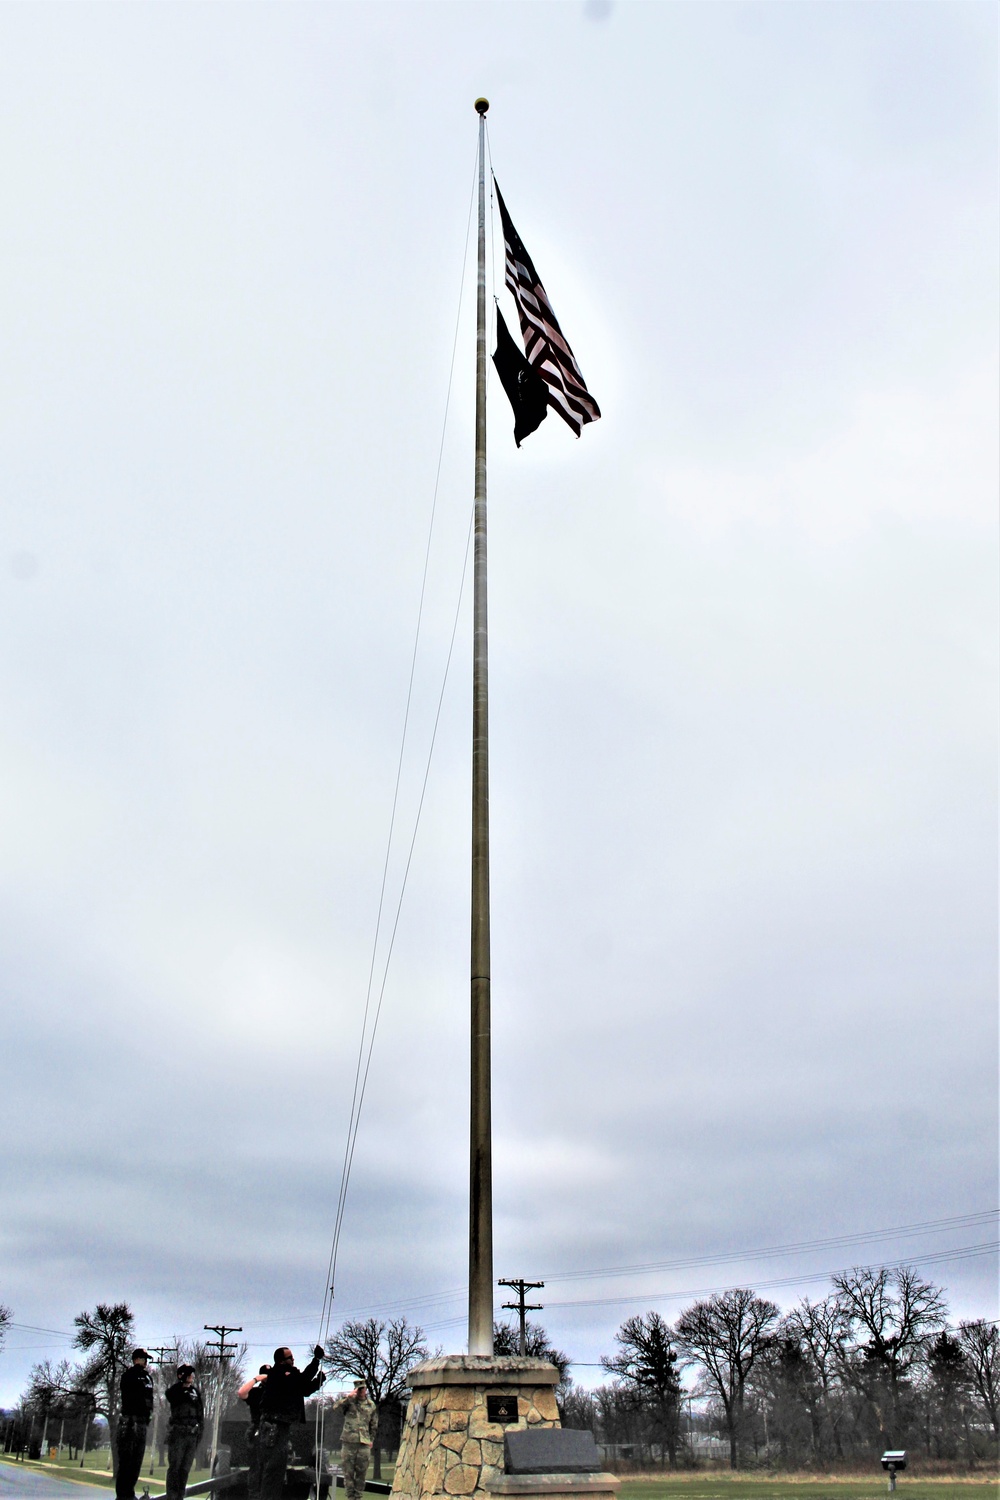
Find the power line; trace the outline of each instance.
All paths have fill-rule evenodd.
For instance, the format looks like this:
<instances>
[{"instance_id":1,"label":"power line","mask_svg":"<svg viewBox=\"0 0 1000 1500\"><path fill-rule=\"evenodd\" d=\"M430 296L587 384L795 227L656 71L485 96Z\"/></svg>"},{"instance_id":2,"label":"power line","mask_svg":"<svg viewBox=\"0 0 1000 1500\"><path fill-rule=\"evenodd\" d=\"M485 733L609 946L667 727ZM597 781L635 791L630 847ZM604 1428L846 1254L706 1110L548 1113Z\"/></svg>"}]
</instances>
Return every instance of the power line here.
<instances>
[{"instance_id":1,"label":"power line","mask_svg":"<svg viewBox=\"0 0 1000 1500\"><path fill-rule=\"evenodd\" d=\"M796 1253L816 1249L830 1249L862 1244L889 1237L903 1237L922 1234L942 1229L971 1227L997 1216L998 1210L994 1209L950 1218L884 1229L749 1250L740 1250L679 1259L622 1266L559 1272L549 1275L550 1282L588 1279L607 1276L622 1276L649 1272L691 1268L697 1266Z\"/></svg>"},{"instance_id":2,"label":"power line","mask_svg":"<svg viewBox=\"0 0 1000 1500\"><path fill-rule=\"evenodd\" d=\"M997 1208L974 1213L810 1241L789 1243L669 1261L551 1273L546 1277L549 1282L566 1281L634 1274L655 1270L685 1269L737 1261L748 1261L813 1249L867 1244L878 1240L974 1226L997 1216ZM379 1313L430 1311L466 1295L467 1287L459 1286L408 1298L397 1298L345 1310L344 1317L354 1317ZM928 1264L953 1259L967 1259L983 1254L996 1247L994 1241L981 1245L916 1255L912 1258ZM254 1328L286 1327L290 1324L314 1322L315 1312L297 1314L254 1324ZM68 1331L11 1321L8 1327L13 1330L42 1333L69 1340L75 1335ZM825 1271L793 1276L759 1285L775 1286L822 1281L833 1273ZM610 1305L606 1299L593 1299L586 1302L569 1301L549 1304L555 1306ZM697 1291L661 1294L668 1297L699 1296L726 1289L717 1287ZM463 1320L447 1319L428 1324L432 1328L446 1328ZM658 1294L639 1293L621 1300L633 1301L645 1297L655 1298ZM901 1259L891 1264L902 1265L910 1262Z\"/></svg>"},{"instance_id":3,"label":"power line","mask_svg":"<svg viewBox=\"0 0 1000 1500\"><path fill-rule=\"evenodd\" d=\"M725 1285L664 1292L638 1292L609 1298L577 1299L549 1303L548 1308L584 1308L634 1305L640 1302L652 1303L671 1300L696 1299L719 1294L731 1289L732 1282ZM831 1280L834 1276L848 1274L855 1266L761 1281L754 1280L754 1289L761 1291ZM992 1241L981 1244L917 1257L921 1265L942 1263L947 1261L971 1259L1000 1249L1000 1241ZM440 1330L459 1325L463 1320L461 1316L428 1324L429 1330ZM911 1257L883 1263L887 1270L900 1269L913 1263Z\"/></svg>"},{"instance_id":4,"label":"power line","mask_svg":"<svg viewBox=\"0 0 1000 1500\"><path fill-rule=\"evenodd\" d=\"M608 1298L574 1299L548 1304L552 1308L613 1306L644 1301L658 1301L709 1296L730 1289L726 1286L653 1293L645 1292ZM919 1256L920 1263L926 1265L971 1258L1000 1250L1000 1242L996 1240L973 1246L959 1247L953 1250ZM838 1270L791 1276L755 1282L755 1288L761 1290L772 1289L829 1279L836 1275L845 1274L854 1267L846 1267ZM907 1258L885 1263L886 1270L899 1269L911 1263Z\"/></svg>"},{"instance_id":5,"label":"power line","mask_svg":"<svg viewBox=\"0 0 1000 1500\"><path fill-rule=\"evenodd\" d=\"M548 1283L575 1281L686 1269L781 1256L814 1250L861 1246L889 1238L901 1238L976 1226L997 1217L998 1208L951 1217L810 1240L639 1264L574 1270L547 1274ZM461 1286L408 1298L391 1299L348 1309L343 1317L355 1317L381 1313L429 1311L435 1307L465 1297L468 1287ZM299 1314L255 1327L285 1326L289 1323L311 1321L313 1314ZM436 1327L450 1326L446 1321L430 1325ZM811 1279L805 1276L791 1278L795 1281ZM923 1253L918 1259L929 1260L929 1256ZM822 1279L826 1272L812 1279ZM553 1305L576 1305L567 1302ZM936 1256L946 1252L931 1252Z\"/></svg>"}]
</instances>

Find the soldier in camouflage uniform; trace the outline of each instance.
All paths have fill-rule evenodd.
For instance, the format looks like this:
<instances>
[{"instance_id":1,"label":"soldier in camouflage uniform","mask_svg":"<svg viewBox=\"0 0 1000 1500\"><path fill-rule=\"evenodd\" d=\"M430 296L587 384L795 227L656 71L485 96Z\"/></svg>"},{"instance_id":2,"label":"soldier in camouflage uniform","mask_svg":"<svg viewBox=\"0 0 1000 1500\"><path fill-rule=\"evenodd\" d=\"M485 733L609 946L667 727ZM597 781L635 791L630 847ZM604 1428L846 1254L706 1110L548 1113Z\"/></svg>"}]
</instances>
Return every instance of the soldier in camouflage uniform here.
<instances>
[{"instance_id":1,"label":"soldier in camouflage uniform","mask_svg":"<svg viewBox=\"0 0 1000 1500\"><path fill-rule=\"evenodd\" d=\"M361 1500L367 1477L367 1472L378 1423L377 1407L368 1397L365 1382L360 1380L355 1382L354 1390L335 1404L334 1411L344 1411L344 1422L341 1439L341 1466L347 1500Z\"/></svg>"}]
</instances>

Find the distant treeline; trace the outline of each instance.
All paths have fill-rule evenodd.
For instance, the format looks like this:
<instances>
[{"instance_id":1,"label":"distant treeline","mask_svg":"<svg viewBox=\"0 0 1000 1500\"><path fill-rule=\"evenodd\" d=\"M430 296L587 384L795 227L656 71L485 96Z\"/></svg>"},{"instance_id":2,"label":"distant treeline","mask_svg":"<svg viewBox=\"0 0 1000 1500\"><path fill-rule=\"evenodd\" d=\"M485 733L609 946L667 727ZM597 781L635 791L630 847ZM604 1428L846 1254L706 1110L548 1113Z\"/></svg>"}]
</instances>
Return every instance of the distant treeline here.
<instances>
[{"instance_id":1,"label":"distant treeline","mask_svg":"<svg viewBox=\"0 0 1000 1500\"><path fill-rule=\"evenodd\" d=\"M542 1326L527 1323L526 1353L555 1362L561 1376L557 1394L565 1426L591 1429L608 1459L677 1466L725 1455L733 1467L760 1465L791 1468L874 1461L885 1449L904 1448L915 1456L969 1465L997 1458L1000 1429L1000 1335L996 1321L979 1319L948 1325L945 1291L905 1267L861 1268L832 1277L832 1291L816 1303L806 1298L786 1313L751 1289L737 1288L696 1301L671 1324L655 1311L628 1317L616 1332L615 1351L601 1359L609 1380L595 1391L582 1390L570 1379L571 1359L552 1346ZM0 1443L25 1449L70 1445L77 1451L117 1428L119 1381L134 1339L131 1308L122 1303L100 1305L74 1319L81 1363L37 1364L16 1411L1 1414ZM331 1375L364 1378L380 1412L376 1453L398 1444L407 1371L428 1353L423 1331L403 1318L347 1322L328 1338L324 1363ZM155 1352L158 1387L172 1379L178 1358L193 1364L211 1416L217 1402L222 1416L232 1411L245 1364L245 1345L221 1362L208 1344L179 1342ZM494 1325L496 1354L518 1352L518 1333L511 1324ZM160 1401L150 1440L162 1444ZM0 1342L11 1312L0 1306Z\"/></svg>"},{"instance_id":2,"label":"distant treeline","mask_svg":"<svg viewBox=\"0 0 1000 1500\"><path fill-rule=\"evenodd\" d=\"M709 1435L721 1436L732 1467L759 1465L796 1468L875 1459L885 1449L904 1448L915 1455L970 1464L996 1458L1000 1415L1000 1339L996 1322L979 1319L948 1326L944 1292L909 1268L862 1268L832 1278L831 1294L816 1302L805 1299L787 1313L749 1289L738 1288L694 1302L671 1326L655 1311L627 1318L616 1335L616 1352L601 1359L610 1381L592 1393L568 1386L561 1392L564 1425L591 1429L609 1456L645 1463L688 1464L722 1446ZM695 1375L695 1385L681 1386L684 1370Z\"/></svg>"}]
</instances>

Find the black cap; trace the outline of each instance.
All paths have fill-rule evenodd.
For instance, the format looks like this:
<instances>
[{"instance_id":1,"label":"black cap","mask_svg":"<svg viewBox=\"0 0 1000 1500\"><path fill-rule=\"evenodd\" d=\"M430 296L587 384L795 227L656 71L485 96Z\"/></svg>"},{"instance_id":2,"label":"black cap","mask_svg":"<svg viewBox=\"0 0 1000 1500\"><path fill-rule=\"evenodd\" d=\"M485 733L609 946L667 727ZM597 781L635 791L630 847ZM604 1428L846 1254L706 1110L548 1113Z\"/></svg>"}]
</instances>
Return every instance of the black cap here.
<instances>
[{"instance_id":1,"label":"black cap","mask_svg":"<svg viewBox=\"0 0 1000 1500\"><path fill-rule=\"evenodd\" d=\"M133 1350L131 1358L132 1357L133 1362L139 1359L149 1360L149 1356L146 1350L142 1348L137 1348Z\"/></svg>"}]
</instances>

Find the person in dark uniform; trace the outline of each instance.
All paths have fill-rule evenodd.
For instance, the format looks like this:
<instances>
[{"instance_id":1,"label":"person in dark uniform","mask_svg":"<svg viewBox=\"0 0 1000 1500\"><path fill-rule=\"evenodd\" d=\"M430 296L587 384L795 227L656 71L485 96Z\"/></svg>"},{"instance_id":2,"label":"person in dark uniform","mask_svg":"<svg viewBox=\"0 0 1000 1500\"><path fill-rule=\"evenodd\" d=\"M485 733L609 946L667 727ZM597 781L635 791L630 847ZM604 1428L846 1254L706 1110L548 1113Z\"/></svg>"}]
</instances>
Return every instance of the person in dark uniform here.
<instances>
[{"instance_id":1,"label":"person in dark uniform","mask_svg":"<svg viewBox=\"0 0 1000 1500\"><path fill-rule=\"evenodd\" d=\"M188 1478L204 1428L204 1405L201 1393L194 1384L195 1368L187 1363L177 1367L177 1381L166 1390L166 1399L171 1409L167 1434L168 1467L166 1478L166 1500L183 1500Z\"/></svg>"},{"instance_id":2,"label":"person in dark uniform","mask_svg":"<svg viewBox=\"0 0 1000 1500\"><path fill-rule=\"evenodd\" d=\"M257 1500L260 1488L261 1452L257 1439L264 1393L262 1384L272 1367L269 1363L260 1367L258 1374L246 1382L237 1392L239 1399L245 1401L249 1409L250 1423L247 1442L248 1446L248 1500Z\"/></svg>"},{"instance_id":3,"label":"person in dark uniform","mask_svg":"<svg viewBox=\"0 0 1000 1500\"><path fill-rule=\"evenodd\" d=\"M261 1413L256 1441L260 1450L260 1479L259 1500L281 1500L290 1446L290 1430L292 1422L305 1422L304 1400L326 1381L319 1367L323 1352L322 1347L317 1345L311 1362L300 1372L295 1366L292 1351L285 1346L275 1350L273 1366L262 1385Z\"/></svg>"},{"instance_id":4,"label":"person in dark uniform","mask_svg":"<svg viewBox=\"0 0 1000 1500\"><path fill-rule=\"evenodd\" d=\"M133 1351L131 1367L123 1372L120 1383L120 1411L117 1430L117 1466L115 1486L117 1500L135 1500L134 1489L141 1470L148 1425L152 1414L154 1395L153 1381L147 1370L148 1353L142 1348Z\"/></svg>"}]
</instances>

